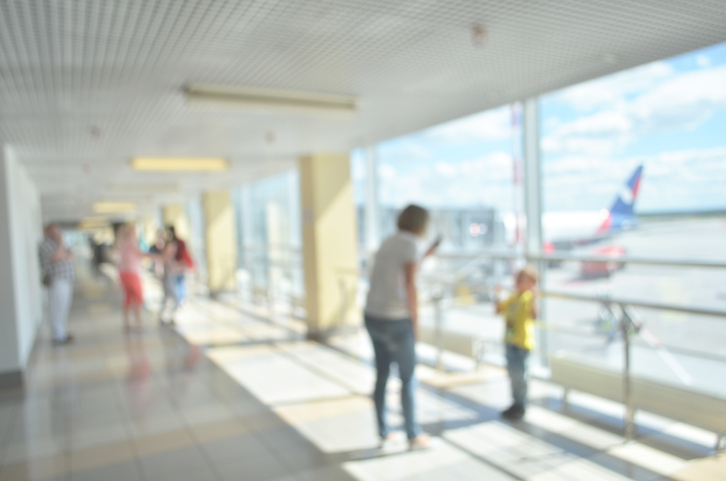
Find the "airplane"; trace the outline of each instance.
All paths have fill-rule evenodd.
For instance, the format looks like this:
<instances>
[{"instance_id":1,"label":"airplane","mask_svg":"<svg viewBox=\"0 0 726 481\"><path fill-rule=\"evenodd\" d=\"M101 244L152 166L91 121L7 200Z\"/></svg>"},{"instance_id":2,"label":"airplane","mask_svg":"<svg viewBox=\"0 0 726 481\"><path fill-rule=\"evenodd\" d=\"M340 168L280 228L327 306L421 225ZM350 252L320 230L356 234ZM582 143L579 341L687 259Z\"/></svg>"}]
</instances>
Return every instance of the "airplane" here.
<instances>
[{"instance_id":1,"label":"airplane","mask_svg":"<svg viewBox=\"0 0 726 481\"><path fill-rule=\"evenodd\" d=\"M597 212L593 211L577 212L558 212L544 213L542 218L544 242L543 249L545 253L554 253L558 251L568 251L578 247L592 245L611 238L619 232L633 229L638 226L638 220L634 213L634 206L639 194L643 171L642 163L633 172L618 193L611 207Z\"/></svg>"}]
</instances>

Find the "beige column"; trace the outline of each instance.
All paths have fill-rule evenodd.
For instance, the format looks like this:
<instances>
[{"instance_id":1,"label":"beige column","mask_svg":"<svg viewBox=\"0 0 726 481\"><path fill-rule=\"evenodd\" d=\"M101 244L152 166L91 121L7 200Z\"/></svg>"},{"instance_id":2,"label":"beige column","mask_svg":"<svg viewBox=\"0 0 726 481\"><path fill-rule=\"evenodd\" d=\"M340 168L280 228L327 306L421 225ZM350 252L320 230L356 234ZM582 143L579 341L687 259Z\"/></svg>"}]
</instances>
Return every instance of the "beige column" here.
<instances>
[{"instance_id":1,"label":"beige column","mask_svg":"<svg viewBox=\"0 0 726 481\"><path fill-rule=\"evenodd\" d=\"M175 229L177 236L188 244L191 237L191 230L190 225L186 211L182 204L168 204L163 206L162 211L164 225L164 229L172 225Z\"/></svg>"},{"instance_id":2,"label":"beige column","mask_svg":"<svg viewBox=\"0 0 726 481\"><path fill-rule=\"evenodd\" d=\"M224 291L236 291L237 247L234 213L230 192L226 190L219 191L210 191L203 194L202 201L206 224L205 230L208 280L209 293L214 294Z\"/></svg>"},{"instance_id":3,"label":"beige column","mask_svg":"<svg viewBox=\"0 0 726 481\"><path fill-rule=\"evenodd\" d=\"M308 332L309 338L323 338L334 329L354 323L356 310L355 301L358 271L357 236L357 218L354 205L352 184L350 176L350 164L348 154L331 153L306 156L299 160L301 190L302 226Z\"/></svg>"}]
</instances>

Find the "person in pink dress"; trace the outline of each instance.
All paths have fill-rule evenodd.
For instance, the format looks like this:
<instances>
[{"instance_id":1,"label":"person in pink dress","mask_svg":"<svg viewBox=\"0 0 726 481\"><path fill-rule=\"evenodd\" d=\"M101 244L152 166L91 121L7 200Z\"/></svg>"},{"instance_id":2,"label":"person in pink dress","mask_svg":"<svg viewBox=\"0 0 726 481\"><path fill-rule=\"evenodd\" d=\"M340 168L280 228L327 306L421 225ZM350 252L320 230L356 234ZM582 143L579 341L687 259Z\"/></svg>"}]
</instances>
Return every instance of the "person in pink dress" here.
<instances>
[{"instance_id":1,"label":"person in pink dress","mask_svg":"<svg viewBox=\"0 0 726 481\"><path fill-rule=\"evenodd\" d=\"M118 253L118 268L120 280L124 293L123 311L124 315L124 328L129 331L131 327L130 320L130 312L133 311L137 326L141 327L141 312L143 305L143 290L141 280L141 262L143 258L150 255L145 253L139 248L134 225L125 225L120 228L118 232L117 243L116 249Z\"/></svg>"}]
</instances>

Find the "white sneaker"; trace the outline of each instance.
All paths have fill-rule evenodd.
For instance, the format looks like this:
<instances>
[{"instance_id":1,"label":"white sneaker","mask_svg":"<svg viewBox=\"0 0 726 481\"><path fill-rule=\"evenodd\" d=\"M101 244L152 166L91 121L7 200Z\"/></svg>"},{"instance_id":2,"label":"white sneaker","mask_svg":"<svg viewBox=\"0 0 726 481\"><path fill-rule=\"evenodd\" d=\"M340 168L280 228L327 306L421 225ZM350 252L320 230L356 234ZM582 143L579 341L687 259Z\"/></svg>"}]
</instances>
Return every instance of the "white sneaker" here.
<instances>
[{"instance_id":1,"label":"white sneaker","mask_svg":"<svg viewBox=\"0 0 726 481\"><path fill-rule=\"evenodd\" d=\"M432 439L429 435L425 434L419 434L417 437L409 441L409 450L420 450L427 449L432 447Z\"/></svg>"},{"instance_id":2,"label":"white sneaker","mask_svg":"<svg viewBox=\"0 0 726 481\"><path fill-rule=\"evenodd\" d=\"M403 439L402 434L398 432L391 432L385 437L381 439L379 447L380 449L384 449L389 448L395 445L400 443Z\"/></svg>"}]
</instances>

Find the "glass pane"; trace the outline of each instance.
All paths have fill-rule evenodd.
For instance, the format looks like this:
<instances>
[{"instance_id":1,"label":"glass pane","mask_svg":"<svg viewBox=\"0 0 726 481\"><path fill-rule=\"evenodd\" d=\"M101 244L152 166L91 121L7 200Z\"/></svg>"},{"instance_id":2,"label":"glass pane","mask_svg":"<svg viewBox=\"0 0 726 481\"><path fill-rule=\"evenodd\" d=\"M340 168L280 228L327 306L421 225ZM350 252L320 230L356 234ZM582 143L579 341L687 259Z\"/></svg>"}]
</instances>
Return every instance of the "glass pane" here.
<instances>
[{"instance_id":1,"label":"glass pane","mask_svg":"<svg viewBox=\"0 0 726 481\"><path fill-rule=\"evenodd\" d=\"M304 284L301 253L302 240L299 197L299 175L297 171L291 171L244 185L236 189L233 194L237 218L239 257L238 277L241 295L247 300L265 304L274 310L295 310L300 316L300 309L304 303Z\"/></svg>"},{"instance_id":2,"label":"glass pane","mask_svg":"<svg viewBox=\"0 0 726 481\"><path fill-rule=\"evenodd\" d=\"M726 285L726 269L622 264L617 259L624 256L668 260L726 261L726 189L726 61L726 43L677 57L660 61L545 95L541 99L545 249L554 253L611 258L610 262L551 262L546 272L545 289L578 294L726 311L726 297L721 286ZM702 316L670 310L630 308L643 329L634 338L632 370L635 375L726 396L726 389L715 381L726 375L726 350L722 341L726 336L726 318ZM621 310L609 314L604 304L545 298L544 311L548 324L546 342L550 352L587 360L616 371L622 368L623 343L612 317L621 317Z\"/></svg>"}]
</instances>

